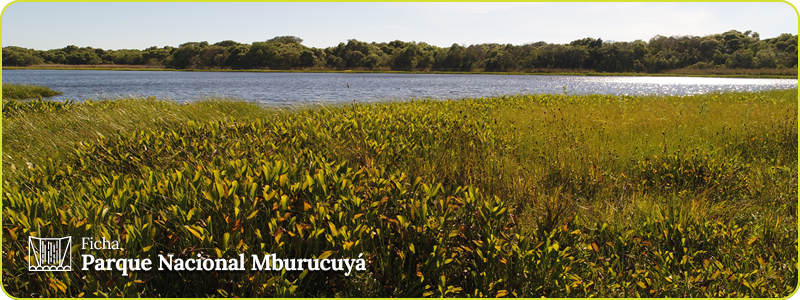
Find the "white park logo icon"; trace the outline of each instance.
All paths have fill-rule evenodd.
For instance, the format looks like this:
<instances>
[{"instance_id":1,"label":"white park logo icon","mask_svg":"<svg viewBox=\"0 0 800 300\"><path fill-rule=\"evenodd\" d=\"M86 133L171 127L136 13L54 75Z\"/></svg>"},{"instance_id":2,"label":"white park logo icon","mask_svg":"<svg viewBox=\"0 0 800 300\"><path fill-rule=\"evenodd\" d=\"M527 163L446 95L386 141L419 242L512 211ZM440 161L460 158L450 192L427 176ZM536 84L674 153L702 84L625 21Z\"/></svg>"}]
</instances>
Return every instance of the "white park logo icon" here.
<instances>
[{"instance_id":1,"label":"white park logo icon","mask_svg":"<svg viewBox=\"0 0 800 300\"><path fill-rule=\"evenodd\" d=\"M70 256L71 250L71 237L55 238L45 238L29 237L29 271L72 271L72 261Z\"/></svg>"}]
</instances>

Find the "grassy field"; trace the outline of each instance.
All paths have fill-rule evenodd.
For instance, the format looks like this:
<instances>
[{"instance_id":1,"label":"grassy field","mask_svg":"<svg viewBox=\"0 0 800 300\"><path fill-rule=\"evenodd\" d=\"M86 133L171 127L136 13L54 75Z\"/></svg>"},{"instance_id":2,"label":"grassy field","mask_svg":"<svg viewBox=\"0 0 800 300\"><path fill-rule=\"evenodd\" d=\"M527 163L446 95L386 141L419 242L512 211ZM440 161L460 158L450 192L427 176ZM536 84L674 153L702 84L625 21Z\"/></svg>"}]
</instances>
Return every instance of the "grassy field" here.
<instances>
[{"instance_id":1,"label":"grassy field","mask_svg":"<svg viewBox=\"0 0 800 300\"><path fill-rule=\"evenodd\" d=\"M54 91L47 87L43 86L32 85L22 84L10 84L2 83L2 98L5 103L5 100L16 100L33 98L50 97L63 94L62 92L58 91Z\"/></svg>"},{"instance_id":2,"label":"grassy field","mask_svg":"<svg viewBox=\"0 0 800 300\"><path fill-rule=\"evenodd\" d=\"M8 294L20 297L108 296L117 297L285 297L296 296L391 297L453 296L512 297L787 297L797 286L798 123L797 90L750 93L716 93L693 96L599 96L536 95L442 101L419 101L278 109L215 98L187 105L151 99L134 99L80 103L28 102L3 110L3 284ZM103 258L135 258L170 253L183 257L225 258L273 253L282 258L355 258L363 253L367 270L346 276L341 272L273 271L130 272L82 270L60 273L27 272L27 236L56 237L65 236L119 239L124 250L79 250Z\"/></svg>"}]
</instances>

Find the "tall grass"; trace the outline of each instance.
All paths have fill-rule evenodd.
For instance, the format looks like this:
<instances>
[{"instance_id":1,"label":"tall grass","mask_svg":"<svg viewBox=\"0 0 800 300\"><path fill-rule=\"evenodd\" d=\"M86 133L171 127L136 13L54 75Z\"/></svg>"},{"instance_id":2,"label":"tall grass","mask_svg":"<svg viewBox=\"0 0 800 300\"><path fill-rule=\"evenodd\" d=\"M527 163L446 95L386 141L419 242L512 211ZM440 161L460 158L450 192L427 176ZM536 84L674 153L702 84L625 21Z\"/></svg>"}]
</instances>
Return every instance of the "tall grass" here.
<instances>
[{"instance_id":1,"label":"tall grass","mask_svg":"<svg viewBox=\"0 0 800 300\"><path fill-rule=\"evenodd\" d=\"M60 102L43 101L15 102L5 103L3 113L3 166L5 175L47 158L54 158L73 151L83 142L93 141L102 137L113 137L119 134L144 129L164 130L178 127L190 120L205 121L262 116L266 111L263 107L236 100L209 98L203 101L189 105L156 99L151 97L114 100L90 101L79 103L70 101Z\"/></svg>"},{"instance_id":2,"label":"tall grass","mask_svg":"<svg viewBox=\"0 0 800 300\"><path fill-rule=\"evenodd\" d=\"M63 92L58 91L54 91L47 87L43 86L24 84L12 84L2 83L2 100L14 100L45 97L50 97L63 94Z\"/></svg>"},{"instance_id":3,"label":"tall grass","mask_svg":"<svg viewBox=\"0 0 800 300\"><path fill-rule=\"evenodd\" d=\"M797 90L751 93L716 93L694 96L600 96L538 95L440 101L431 100L278 110L237 102L215 100L183 105L149 99L67 105L58 109L26 109L10 111L3 123L4 258L4 286L14 295L73 296L339 296L700 297L786 297L797 284ZM126 278L102 271L74 272L58 278L26 271L24 236L105 236L123 241L125 252L94 252L101 256L138 257L164 253L218 257L271 253L286 257L352 257L364 252L368 271L349 276L320 272L137 272Z\"/></svg>"},{"instance_id":4,"label":"tall grass","mask_svg":"<svg viewBox=\"0 0 800 300\"><path fill-rule=\"evenodd\" d=\"M751 69L741 69L719 68L696 69L690 68L684 68L682 69L677 69L665 71L664 74L677 75L704 76L727 76L750 77L768 77L773 76L777 78L797 78L797 68Z\"/></svg>"}]
</instances>

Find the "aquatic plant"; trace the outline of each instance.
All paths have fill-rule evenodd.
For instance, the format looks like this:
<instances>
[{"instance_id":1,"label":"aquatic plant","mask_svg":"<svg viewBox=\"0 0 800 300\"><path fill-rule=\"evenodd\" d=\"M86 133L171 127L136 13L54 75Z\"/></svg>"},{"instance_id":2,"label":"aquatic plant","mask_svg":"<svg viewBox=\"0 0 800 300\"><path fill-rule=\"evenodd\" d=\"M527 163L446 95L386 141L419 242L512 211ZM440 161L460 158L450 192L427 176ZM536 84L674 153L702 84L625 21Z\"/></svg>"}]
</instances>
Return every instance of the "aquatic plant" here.
<instances>
[{"instance_id":1,"label":"aquatic plant","mask_svg":"<svg viewBox=\"0 0 800 300\"><path fill-rule=\"evenodd\" d=\"M63 92L58 91L54 91L49 88L45 86L34 85L24 84L14 84L2 83L2 100L14 100L36 98L46 97L50 97L63 94Z\"/></svg>"},{"instance_id":2,"label":"aquatic plant","mask_svg":"<svg viewBox=\"0 0 800 300\"><path fill-rule=\"evenodd\" d=\"M181 105L151 99L117 101L104 104L74 103L61 110L21 110L4 118L3 234L3 285L12 295L41 296L265 297L269 296L418 297L432 296L529 297L786 297L797 284L797 91L792 90L751 93L719 93L681 97L660 96L530 95L444 101L425 100L276 110L224 100ZM366 272L269 271L133 272L123 277L116 271L79 270L61 275L27 271L27 236L48 237L65 236L119 239L124 250L80 250L100 258L149 257L170 252L182 258L198 257L219 258L272 254L288 258L365 258ZM28 138L49 127L75 133L64 144L48 152L9 153L28 163L11 163L6 150L55 142ZM80 126L65 126L81 115L90 120ZM112 127L100 126L91 119L111 122Z\"/></svg>"}]
</instances>

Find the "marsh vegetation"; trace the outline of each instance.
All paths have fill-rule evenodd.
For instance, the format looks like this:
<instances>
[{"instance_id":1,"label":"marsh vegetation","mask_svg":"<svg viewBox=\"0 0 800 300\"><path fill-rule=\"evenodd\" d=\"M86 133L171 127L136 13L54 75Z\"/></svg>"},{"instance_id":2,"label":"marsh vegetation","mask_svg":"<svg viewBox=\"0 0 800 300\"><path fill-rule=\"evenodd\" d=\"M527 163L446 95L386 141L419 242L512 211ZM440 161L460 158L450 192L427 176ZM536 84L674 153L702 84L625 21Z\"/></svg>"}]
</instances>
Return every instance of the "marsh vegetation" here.
<instances>
[{"instance_id":1,"label":"marsh vegetation","mask_svg":"<svg viewBox=\"0 0 800 300\"><path fill-rule=\"evenodd\" d=\"M753 93L714 93L692 96L529 95L443 101L428 100L277 109L218 98L185 105L150 98L78 103L28 102L3 111L3 285L12 296L241 297L339 296L350 297L495 296L541 297L787 297L797 285L797 89ZM108 271L80 270L56 274L27 272L27 236L90 236L121 240L123 250L89 252L98 257L154 257L157 253L215 257L273 253L286 258L354 258L363 252L368 270L347 276L333 272L132 272L127 278Z\"/></svg>"},{"instance_id":2,"label":"marsh vegetation","mask_svg":"<svg viewBox=\"0 0 800 300\"><path fill-rule=\"evenodd\" d=\"M63 94L63 93L59 91L55 91L45 86L24 84L8 84L4 83L2 86L2 100L17 100L35 98L50 97Z\"/></svg>"}]
</instances>

